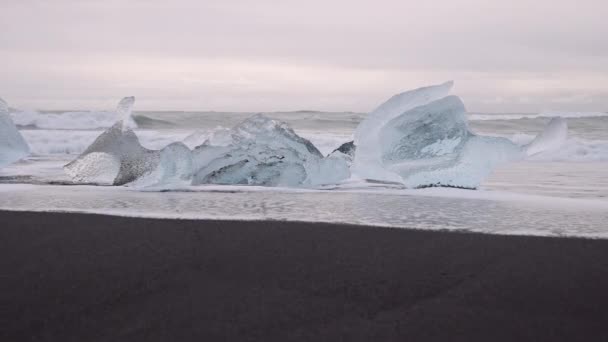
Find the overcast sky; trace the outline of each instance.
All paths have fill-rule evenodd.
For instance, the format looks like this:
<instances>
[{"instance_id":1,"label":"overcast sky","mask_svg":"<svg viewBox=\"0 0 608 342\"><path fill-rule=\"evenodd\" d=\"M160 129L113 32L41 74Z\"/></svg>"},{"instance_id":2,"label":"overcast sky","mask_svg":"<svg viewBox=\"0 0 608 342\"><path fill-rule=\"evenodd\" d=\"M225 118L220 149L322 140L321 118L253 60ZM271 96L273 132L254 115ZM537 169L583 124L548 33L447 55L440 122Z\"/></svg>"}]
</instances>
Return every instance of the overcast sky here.
<instances>
[{"instance_id":1,"label":"overcast sky","mask_svg":"<svg viewBox=\"0 0 608 342\"><path fill-rule=\"evenodd\" d=\"M165 0L0 0L0 95L14 107L46 109L108 109L123 96L136 95L138 110L191 110L264 111L308 109L342 111L368 111L391 95L408 89L454 79L454 93L462 97L470 112L536 112L546 110L608 111L608 0L424 0L370 1L301 0L295 1Z\"/></svg>"}]
</instances>

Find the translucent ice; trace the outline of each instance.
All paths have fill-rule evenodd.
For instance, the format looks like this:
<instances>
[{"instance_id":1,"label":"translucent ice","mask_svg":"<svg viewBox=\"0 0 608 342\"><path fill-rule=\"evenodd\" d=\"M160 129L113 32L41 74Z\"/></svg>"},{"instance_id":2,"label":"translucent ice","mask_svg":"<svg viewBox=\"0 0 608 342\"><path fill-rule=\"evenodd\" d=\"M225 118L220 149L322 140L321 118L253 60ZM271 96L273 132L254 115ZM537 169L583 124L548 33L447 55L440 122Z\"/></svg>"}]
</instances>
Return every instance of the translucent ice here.
<instances>
[{"instance_id":1,"label":"translucent ice","mask_svg":"<svg viewBox=\"0 0 608 342\"><path fill-rule=\"evenodd\" d=\"M432 187L436 186L453 187L472 189L478 188L481 182L490 175L493 170L500 164L519 159L522 155L521 149L509 140L505 138L480 136L470 135L458 153L452 153L449 159L446 159L444 163L434 165L433 167L421 168L414 172L403 173L403 182L407 187L414 188Z\"/></svg>"},{"instance_id":2,"label":"translucent ice","mask_svg":"<svg viewBox=\"0 0 608 342\"><path fill-rule=\"evenodd\" d=\"M285 123L258 114L244 121L232 129L228 135L224 134L220 140L222 146L214 146L212 141L196 148L194 152L195 172L192 184L241 184L271 186L297 186L310 183L309 171L317 168L323 157L316 147L309 141L299 136Z\"/></svg>"},{"instance_id":3,"label":"translucent ice","mask_svg":"<svg viewBox=\"0 0 608 342\"><path fill-rule=\"evenodd\" d=\"M106 184L121 185L129 183L154 170L160 161L160 151L149 150L141 146L137 137L131 129L124 127L123 122L121 120L104 132L78 157L63 168L75 180L81 182Z\"/></svg>"},{"instance_id":4,"label":"translucent ice","mask_svg":"<svg viewBox=\"0 0 608 342\"><path fill-rule=\"evenodd\" d=\"M205 132L198 130L196 130L183 139L182 142L183 143L190 148L194 148L202 144L207 140L207 136L208 136Z\"/></svg>"},{"instance_id":5,"label":"translucent ice","mask_svg":"<svg viewBox=\"0 0 608 342\"><path fill-rule=\"evenodd\" d=\"M568 128L566 120L560 117L557 117L552 119L544 130L529 144L525 146L526 154L530 156L536 154L547 151L555 150L556 149L563 145L567 138L568 132Z\"/></svg>"},{"instance_id":6,"label":"translucent ice","mask_svg":"<svg viewBox=\"0 0 608 342\"><path fill-rule=\"evenodd\" d=\"M337 184L351 177L350 168L352 160L350 156L341 152L337 151L322 159L314 163L309 163L306 168L307 174L307 185L314 186L332 184Z\"/></svg>"},{"instance_id":7,"label":"translucent ice","mask_svg":"<svg viewBox=\"0 0 608 342\"><path fill-rule=\"evenodd\" d=\"M8 165L28 155L29 153L29 147L10 117L7 103L0 98L0 167Z\"/></svg>"},{"instance_id":8,"label":"translucent ice","mask_svg":"<svg viewBox=\"0 0 608 342\"><path fill-rule=\"evenodd\" d=\"M341 153L347 156L352 160L354 157L356 149L356 146L354 145L354 141L350 141L341 145L337 148L330 154Z\"/></svg>"},{"instance_id":9,"label":"translucent ice","mask_svg":"<svg viewBox=\"0 0 608 342\"><path fill-rule=\"evenodd\" d=\"M317 174L313 174L311 184L317 185L332 184L336 184L351 177L351 173L350 169L353 161L356 149L353 141L342 144L321 161L317 169Z\"/></svg>"},{"instance_id":10,"label":"translucent ice","mask_svg":"<svg viewBox=\"0 0 608 342\"><path fill-rule=\"evenodd\" d=\"M544 132L523 149L505 138L479 136L469 131L465 107L459 97L447 95L454 84L448 83L414 90L394 96L371 113L356 129L354 141L345 143L326 157L309 141L296 134L287 124L258 114L242 122L231 129L219 128L212 132L195 132L180 143L173 143L160 150L149 150L141 146L136 135L123 123L130 118L134 98L124 98L116 110L124 118L105 132L80 156L65 168L78 181L108 183L116 185L127 184L139 187L193 184L231 184L302 187L339 183L351 177L387 182L397 182L411 188L439 186L477 188L498 164L557 147L565 139L567 128L564 120L557 119L552 121ZM191 152L189 146L196 146Z\"/></svg>"},{"instance_id":11,"label":"translucent ice","mask_svg":"<svg viewBox=\"0 0 608 342\"><path fill-rule=\"evenodd\" d=\"M129 97L124 97L119 103L116 110L116 114L119 121L121 121L123 126L123 130L130 128L136 128L137 126L132 117L132 110L135 100L133 96Z\"/></svg>"},{"instance_id":12,"label":"translucent ice","mask_svg":"<svg viewBox=\"0 0 608 342\"><path fill-rule=\"evenodd\" d=\"M191 148L203 145L223 146L227 146L233 143L231 136L232 132L229 128L217 127L209 133L199 130L197 130L186 137L182 142Z\"/></svg>"},{"instance_id":13,"label":"translucent ice","mask_svg":"<svg viewBox=\"0 0 608 342\"><path fill-rule=\"evenodd\" d=\"M324 158L312 143L298 135L283 122L272 120L261 115L255 115L230 130L222 129L218 130L192 151L183 143L173 143L158 151L149 150L141 146L134 132L119 122L105 132L80 156L64 168L76 181L103 183L117 185L127 184L137 187L162 187L191 184L238 184L272 186L305 186L336 182L349 176L349 167L345 160L336 156Z\"/></svg>"},{"instance_id":14,"label":"translucent ice","mask_svg":"<svg viewBox=\"0 0 608 342\"><path fill-rule=\"evenodd\" d=\"M400 180L382 167L382 148L380 130L389 123L388 122L409 110L447 96L453 86L453 82L449 81L440 85L420 88L399 94L392 97L369 114L358 126L355 132L354 138L354 143L357 148L357 152L354 159L353 170L360 177L373 179Z\"/></svg>"},{"instance_id":15,"label":"translucent ice","mask_svg":"<svg viewBox=\"0 0 608 342\"><path fill-rule=\"evenodd\" d=\"M235 144L241 146L263 145L271 149L275 149L279 150L286 149L291 149L299 155L303 157L310 155L316 157L322 157L322 155L316 147L309 141L297 135L286 123L268 118L261 114L257 114L246 120L233 128L231 136Z\"/></svg>"},{"instance_id":16,"label":"translucent ice","mask_svg":"<svg viewBox=\"0 0 608 342\"><path fill-rule=\"evenodd\" d=\"M103 133L78 157L63 168L76 181L81 182L120 185L132 182L156 169L161 159L161 152L149 150L141 146L136 135L128 126L127 122L130 118L132 108L134 101L134 97L128 97L121 100L118 106L117 111L123 118Z\"/></svg>"},{"instance_id":17,"label":"translucent ice","mask_svg":"<svg viewBox=\"0 0 608 342\"><path fill-rule=\"evenodd\" d=\"M193 163L192 152L186 145L180 142L176 142L167 146L160 150L160 159L155 168L149 172L143 174L129 185L137 187L159 187L170 188L178 186L189 185L192 177Z\"/></svg>"},{"instance_id":18,"label":"translucent ice","mask_svg":"<svg viewBox=\"0 0 608 342\"><path fill-rule=\"evenodd\" d=\"M395 96L372 113L373 120L364 120L358 128L355 137L356 150L353 170L358 177L389 182L398 182L412 188L439 186L477 188L483 179L500 163L521 157L521 149L508 139L476 136L469 131L463 102L457 96L445 96L453 84L449 82L438 86L422 88ZM363 128L371 130L374 134L369 134Z\"/></svg>"}]
</instances>

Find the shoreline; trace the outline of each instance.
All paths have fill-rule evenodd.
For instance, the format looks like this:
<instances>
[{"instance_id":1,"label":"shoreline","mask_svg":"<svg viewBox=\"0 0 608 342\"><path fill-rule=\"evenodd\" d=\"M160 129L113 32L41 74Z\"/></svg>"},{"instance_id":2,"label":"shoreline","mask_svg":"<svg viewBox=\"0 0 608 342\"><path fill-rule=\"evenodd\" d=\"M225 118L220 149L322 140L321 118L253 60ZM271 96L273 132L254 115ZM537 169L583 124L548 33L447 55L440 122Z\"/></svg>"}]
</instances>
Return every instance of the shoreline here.
<instances>
[{"instance_id":1,"label":"shoreline","mask_svg":"<svg viewBox=\"0 0 608 342\"><path fill-rule=\"evenodd\" d=\"M604 335L608 312L608 241L582 238L495 235L462 231L434 231L341 224L280 221L246 221L157 219L75 213L0 211L0 270L0 301L6 309L0 325L0 339L10 341L52 340L71 341L309 341L394 341L444 341L448 340L485 341L537 340L542 341L594 340Z\"/></svg>"}]
</instances>

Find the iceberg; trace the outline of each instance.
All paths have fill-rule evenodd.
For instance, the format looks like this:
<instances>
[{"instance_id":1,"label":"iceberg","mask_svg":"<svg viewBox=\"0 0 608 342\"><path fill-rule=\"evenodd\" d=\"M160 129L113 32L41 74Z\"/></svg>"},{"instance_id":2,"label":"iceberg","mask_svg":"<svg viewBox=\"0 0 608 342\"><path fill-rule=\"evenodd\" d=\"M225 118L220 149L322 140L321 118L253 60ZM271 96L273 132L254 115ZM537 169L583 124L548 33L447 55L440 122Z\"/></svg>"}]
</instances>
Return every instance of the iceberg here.
<instances>
[{"instance_id":1,"label":"iceberg","mask_svg":"<svg viewBox=\"0 0 608 342\"><path fill-rule=\"evenodd\" d=\"M181 141L190 148L195 148L202 145L227 146L232 143L232 136L231 138L232 131L229 129L221 127L217 127L209 133L204 132L200 130L196 130Z\"/></svg>"},{"instance_id":2,"label":"iceberg","mask_svg":"<svg viewBox=\"0 0 608 342\"><path fill-rule=\"evenodd\" d=\"M566 120L560 117L554 117L549 123L545 129L530 143L524 147L527 155L530 156L547 151L555 150L562 146L566 140L568 135L568 126Z\"/></svg>"},{"instance_id":3,"label":"iceberg","mask_svg":"<svg viewBox=\"0 0 608 342\"><path fill-rule=\"evenodd\" d=\"M171 187L187 185L191 182L193 163L192 152L186 145L180 142L172 143L160 150L150 150L143 147L134 132L129 128L125 130L122 122L118 122L98 137L92 145L73 161L66 165L64 169L75 181L79 182L112 185L127 185L140 188L151 187Z\"/></svg>"},{"instance_id":4,"label":"iceberg","mask_svg":"<svg viewBox=\"0 0 608 342\"><path fill-rule=\"evenodd\" d=\"M356 148L352 140L341 145L333 151L320 162L316 170L316 173L313 173L311 177L311 184L316 185L321 185L336 184L348 179L351 177L351 168Z\"/></svg>"},{"instance_id":5,"label":"iceberg","mask_svg":"<svg viewBox=\"0 0 608 342\"><path fill-rule=\"evenodd\" d=\"M160 161L160 155L159 151L148 150L141 145L136 135L130 128L126 128L123 121L119 121L103 133L79 156L64 167L65 172L78 182L120 185L129 183L154 170Z\"/></svg>"},{"instance_id":6,"label":"iceberg","mask_svg":"<svg viewBox=\"0 0 608 342\"><path fill-rule=\"evenodd\" d=\"M345 180L349 179L351 175L350 168L352 161L351 157L348 155L338 151L331 154L315 163L308 164L307 175L308 176L306 184L310 186L332 185L337 184Z\"/></svg>"},{"instance_id":7,"label":"iceberg","mask_svg":"<svg viewBox=\"0 0 608 342\"><path fill-rule=\"evenodd\" d=\"M469 188L474 189L501 163L521 158L521 149L509 139L478 136L470 131L467 123L465 106L457 96L447 96L453 84L451 81L440 85L422 88L396 95L370 114L357 128L355 135L356 151L353 164L353 173L360 178L386 182L399 182L410 188L439 186Z\"/></svg>"},{"instance_id":8,"label":"iceberg","mask_svg":"<svg viewBox=\"0 0 608 342\"><path fill-rule=\"evenodd\" d=\"M122 121L123 125L123 129L128 129L126 128L134 129L138 127L137 124L133 118L132 114L132 110L135 102L135 96L131 96L129 97L125 97L119 102L117 106L116 113L117 121Z\"/></svg>"},{"instance_id":9,"label":"iceberg","mask_svg":"<svg viewBox=\"0 0 608 342\"><path fill-rule=\"evenodd\" d=\"M30 150L27 143L16 127L9 114L9 109L8 105L4 100L0 98L0 168L10 164L28 155Z\"/></svg>"},{"instance_id":10,"label":"iceberg","mask_svg":"<svg viewBox=\"0 0 608 342\"><path fill-rule=\"evenodd\" d=\"M311 142L299 136L286 124L277 120L270 119L261 114L257 114L232 128L229 133L224 132L215 140L220 142L216 145L212 139L193 150L195 169L193 179L193 184L237 184L271 186L300 186L317 181L310 177L323 159L322 155Z\"/></svg>"},{"instance_id":11,"label":"iceberg","mask_svg":"<svg viewBox=\"0 0 608 342\"><path fill-rule=\"evenodd\" d=\"M176 142L170 144L159 151L159 160L155 167L148 172L141 173L136 179L128 184L131 186L144 188L149 187L173 188L190 184L192 178L193 160L192 151L184 144L180 142Z\"/></svg>"},{"instance_id":12,"label":"iceberg","mask_svg":"<svg viewBox=\"0 0 608 342\"><path fill-rule=\"evenodd\" d=\"M356 146L354 145L354 141L350 141L341 145L333 151L330 155L338 153L340 153L344 155L349 157L351 160L355 157L354 156L356 150Z\"/></svg>"},{"instance_id":13,"label":"iceberg","mask_svg":"<svg viewBox=\"0 0 608 342\"><path fill-rule=\"evenodd\" d=\"M139 187L170 187L186 185L214 184L303 187L337 184L350 178L402 184L410 188L439 187L478 188L481 183L498 165L557 147L562 144L567 135L567 125L563 119L553 119L544 131L530 144L522 148L506 138L477 135L469 129L465 106L459 97L449 94L453 85L451 81L439 85L421 88L393 96L371 113L356 129L354 140L343 144L326 157L308 140L301 137L285 123L259 114L252 116L230 129L218 128L209 134L197 131L180 142L175 142L159 150L150 150L143 147L134 132L125 124L131 117L134 98L125 98L119 104L117 113L123 118L102 134L77 158L64 168L76 181Z\"/></svg>"},{"instance_id":14,"label":"iceberg","mask_svg":"<svg viewBox=\"0 0 608 342\"><path fill-rule=\"evenodd\" d=\"M99 136L80 156L65 166L65 170L75 181L83 182L141 187L169 187L192 184L236 184L270 186L306 186L331 182L350 177L348 166L342 158L332 157L325 158L311 142L299 136L285 123L270 119L262 115L255 115L229 130L219 129L208 137L204 143L191 150L182 142L173 143L160 150L150 150L142 147L135 133L124 124L124 118ZM131 101L124 109L125 113L130 111Z\"/></svg>"},{"instance_id":15,"label":"iceberg","mask_svg":"<svg viewBox=\"0 0 608 342\"><path fill-rule=\"evenodd\" d=\"M190 148L194 148L198 146L203 144L207 139L207 134L204 132L200 130L196 130L183 139L182 142L184 144Z\"/></svg>"},{"instance_id":16,"label":"iceberg","mask_svg":"<svg viewBox=\"0 0 608 342\"><path fill-rule=\"evenodd\" d=\"M489 176L497 166L508 162L520 159L522 155L521 148L506 138L470 135L459 153L450 153L450 158L445 163L420 169L415 172L403 173L403 183L410 188L441 187L451 187L469 189L477 189L482 181Z\"/></svg>"},{"instance_id":17,"label":"iceberg","mask_svg":"<svg viewBox=\"0 0 608 342\"><path fill-rule=\"evenodd\" d=\"M375 179L391 181L400 181L400 178L390 172L386 171L382 166L382 146L380 140L380 130L385 126L393 119L401 115L406 111L444 97L448 95L453 86L453 82L451 81L438 85L420 88L395 95L388 100L373 111L359 124L355 131L354 138L354 144L357 150L353 165L353 171L360 177L366 179Z\"/></svg>"},{"instance_id":18,"label":"iceberg","mask_svg":"<svg viewBox=\"0 0 608 342\"><path fill-rule=\"evenodd\" d=\"M123 118L100 135L82 154L63 168L75 181L81 182L118 185L123 185L134 181L141 177L154 171L160 162L161 156L160 151L149 150L141 146L136 135L128 125L134 101L134 97L127 97L120 101L117 111Z\"/></svg>"}]
</instances>

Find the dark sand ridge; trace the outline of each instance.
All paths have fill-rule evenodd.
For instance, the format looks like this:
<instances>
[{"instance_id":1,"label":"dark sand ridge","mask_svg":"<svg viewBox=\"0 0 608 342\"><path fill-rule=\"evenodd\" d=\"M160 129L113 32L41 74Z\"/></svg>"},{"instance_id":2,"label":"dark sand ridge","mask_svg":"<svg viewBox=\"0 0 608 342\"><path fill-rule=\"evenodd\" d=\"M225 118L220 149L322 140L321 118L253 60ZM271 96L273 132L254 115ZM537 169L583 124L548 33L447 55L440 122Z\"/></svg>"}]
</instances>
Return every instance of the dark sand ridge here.
<instances>
[{"instance_id":1,"label":"dark sand ridge","mask_svg":"<svg viewBox=\"0 0 608 342\"><path fill-rule=\"evenodd\" d=\"M468 233L436 232L313 223L158 220L79 214L15 212L0 212L0 341L410 341L595 341L608 339L608 241L577 239L500 236Z\"/></svg>"}]
</instances>

